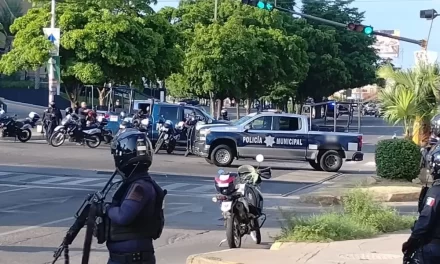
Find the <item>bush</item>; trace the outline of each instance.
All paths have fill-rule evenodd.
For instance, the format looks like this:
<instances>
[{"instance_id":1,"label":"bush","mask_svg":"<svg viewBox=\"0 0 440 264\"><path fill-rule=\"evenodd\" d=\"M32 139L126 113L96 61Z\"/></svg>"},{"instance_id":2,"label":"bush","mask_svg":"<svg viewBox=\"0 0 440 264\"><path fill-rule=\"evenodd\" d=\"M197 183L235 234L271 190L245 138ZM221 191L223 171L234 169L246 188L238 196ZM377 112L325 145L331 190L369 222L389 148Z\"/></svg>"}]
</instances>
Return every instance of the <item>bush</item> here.
<instances>
[{"instance_id":1,"label":"bush","mask_svg":"<svg viewBox=\"0 0 440 264\"><path fill-rule=\"evenodd\" d=\"M413 216L401 216L396 210L386 207L379 203L374 201L370 194L359 189L356 189L348 193L347 197L343 199L343 212L339 213L335 212L331 212L309 217L294 217L288 218L287 224L282 230L282 235L277 239L281 241L310 242L325 242L369 238L378 234L407 229L411 227L415 219Z\"/></svg>"},{"instance_id":2,"label":"bush","mask_svg":"<svg viewBox=\"0 0 440 264\"><path fill-rule=\"evenodd\" d=\"M375 158L377 175L384 178L391 179L403 179L409 181L413 180L419 175L420 169L420 164L421 156L420 147L410 140L402 139L392 139L388 140L383 140L379 142L376 149Z\"/></svg>"},{"instance_id":3,"label":"bush","mask_svg":"<svg viewBox=\"0 0 440 264\"><path fill-rule=\"evenodd\" d=\"M0 80L0 89L22 89L26 89L31 88L29 89L34 89L34 81L10 81Z\"/></svg>"}]
</instances>

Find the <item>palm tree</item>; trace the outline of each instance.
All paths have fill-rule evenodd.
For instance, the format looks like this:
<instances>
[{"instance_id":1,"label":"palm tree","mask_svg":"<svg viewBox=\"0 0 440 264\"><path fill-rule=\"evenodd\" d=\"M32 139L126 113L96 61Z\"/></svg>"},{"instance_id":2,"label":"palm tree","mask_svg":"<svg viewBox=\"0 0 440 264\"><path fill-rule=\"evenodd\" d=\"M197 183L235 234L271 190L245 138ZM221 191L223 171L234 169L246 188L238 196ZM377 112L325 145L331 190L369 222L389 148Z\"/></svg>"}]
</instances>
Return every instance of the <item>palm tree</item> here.
<instances>
[{"instance_id":1,"label":"palm tree","mask_svg":"<svg viewBox=\"0 0 440 264\"><path fill-rule=\"evenodd\" d=\"M4 48L5 52L9 51L12 42L13 36L10 30L10 28L13 23L15 19L23 15L22 1L12 0L0 0L0 36L0 48Z\"/></svg>"},{"instance_id":2,"label":"palm tree","mask_svg":"<svg viewBox=\"0 0 440 264\"><path fill-rule=\"evenodd\" d=\"M438 65L421 65L414 69L404 70L393 69L392 65L387 65L379 68L377 73L378 77L389 81L386 87L380 91L378 97L384 109L384 118L390 122L396 124L402 122L405 128L405 137L412 138L415 143L422 145L428 142L430 134L430 120L438 111L438 106L437 102L440 97L439 88L440 90L440 69Z\"/></svg>"}]
</instances>

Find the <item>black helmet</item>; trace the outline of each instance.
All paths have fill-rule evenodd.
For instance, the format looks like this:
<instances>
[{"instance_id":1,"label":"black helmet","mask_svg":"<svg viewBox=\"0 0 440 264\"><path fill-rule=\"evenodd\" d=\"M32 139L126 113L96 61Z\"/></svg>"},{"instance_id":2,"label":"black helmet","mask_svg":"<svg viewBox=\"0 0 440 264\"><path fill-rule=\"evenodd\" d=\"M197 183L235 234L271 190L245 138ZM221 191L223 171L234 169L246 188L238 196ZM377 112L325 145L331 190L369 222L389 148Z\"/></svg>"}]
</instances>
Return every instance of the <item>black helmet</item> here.
<instances>
[{"instance_id":1,"label":"black helmet","mask_svg":"<svg viewBox=\"0 0 440 264\"><path fill-rule=\"evenodd\" d=\"M114 158L116 168L123 178L128 178L133 172L146 172L149 168L151 166L153 157L152 144L145 134L135 129L128 128L124 130L114 138L111 144L111 152Z\"/></svg>"},{"instance_id":2,"label":"black helmet","mask_svg":"<svg viewBox=\"0 0 440 264\"><path fill-rule=\"evenodd\" d=\"M433 136L438 137L440 137L440 114L435 116L431 119L431 127Z\"/></svg>"},{"instance_id":3,"label":"black helmet","mask_svg":"<svg viewBox=\"0 0 440 264\"><path fill-rule=\"evenodd\" d=\"M56 105L54 101L51 101L49 105L49 106L53 108L57 106Z\"/></svg>"},{"instance_id":4,"label":"black helmet","mask_svg":"<svg viewBox=\"0 0 440 264\"><path fill-rule=\"evenodd\" d=\"M66 114L72 114L73 113L73 109L71 107L67 107L65 110Z\"/></svg>"}]
</instances>

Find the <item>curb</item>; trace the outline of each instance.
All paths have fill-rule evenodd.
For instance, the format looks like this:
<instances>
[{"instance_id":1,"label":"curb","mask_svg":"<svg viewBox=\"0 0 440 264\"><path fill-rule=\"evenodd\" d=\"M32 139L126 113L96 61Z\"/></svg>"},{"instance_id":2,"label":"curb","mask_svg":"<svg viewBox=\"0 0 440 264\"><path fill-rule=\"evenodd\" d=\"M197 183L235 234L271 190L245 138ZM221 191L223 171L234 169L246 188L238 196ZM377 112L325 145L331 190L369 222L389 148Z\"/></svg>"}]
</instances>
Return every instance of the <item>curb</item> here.
<instances>
[{"instance_id":1,"label":"curb","mask_svg":"<svg viewBox=\"0 0 440 264\"><path fill-rule=\"evenodd\" d=\"M280 250L286 242L275 242L271 245L270 250L275 250L273 251L277 250Z\"/></svg>"},{"instance_id":2,"label":"curb","mask_svg":"<svg viewBox=\"0 0 440 264\"><path fill-rule=\"evenodd\" d=\"M187 264L243 264L245 263L237 262L223 261L223 260L217 257L202 256L204 255L211 254L209 253L205 253L207 254L197 255L191 255L187 258L186 263ZM213 253L215 252L210 252Z\"/></svg>"},{"instance_id":3,"label":"curb","mask_svg":"<svg viewBox=\"0 0 440 264\"><path fill-rule=\"evenodd\" d=\"M374 195L374 200L378 202L414 202L418 201L419 196L421 192L409 192L407 193L395 193L379 195L378 194ZM308 195L300 196L300 202L305 203L325 205L331 206L332 205L340 205L344 196L327 195L323 194L324 195Z\"/></svg>"}]
</instances>

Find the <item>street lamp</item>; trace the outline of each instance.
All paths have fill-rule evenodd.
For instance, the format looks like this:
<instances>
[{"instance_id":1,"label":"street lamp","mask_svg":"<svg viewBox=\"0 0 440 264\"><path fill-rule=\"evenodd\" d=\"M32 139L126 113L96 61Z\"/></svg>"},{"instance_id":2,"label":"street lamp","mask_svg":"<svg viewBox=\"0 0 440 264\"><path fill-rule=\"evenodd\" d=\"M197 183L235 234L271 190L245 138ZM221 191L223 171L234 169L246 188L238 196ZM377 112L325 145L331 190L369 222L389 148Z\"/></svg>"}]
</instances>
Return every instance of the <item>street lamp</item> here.
<instances>
[{"instance_id":1,"label":"street lamp","mask_svg":"<svg viewBox=\"0 0 440 264\"><path fill-rule=\"evenodd\" d=\"M429 9L427 10L420 10L420 18L428 20L431 20L430 27L427 40L426 41L424 47L422 46L426 51L427 49L430 37L433 24L434 19L439 15L435 9Z\"/></svg>"}]
</instances>

